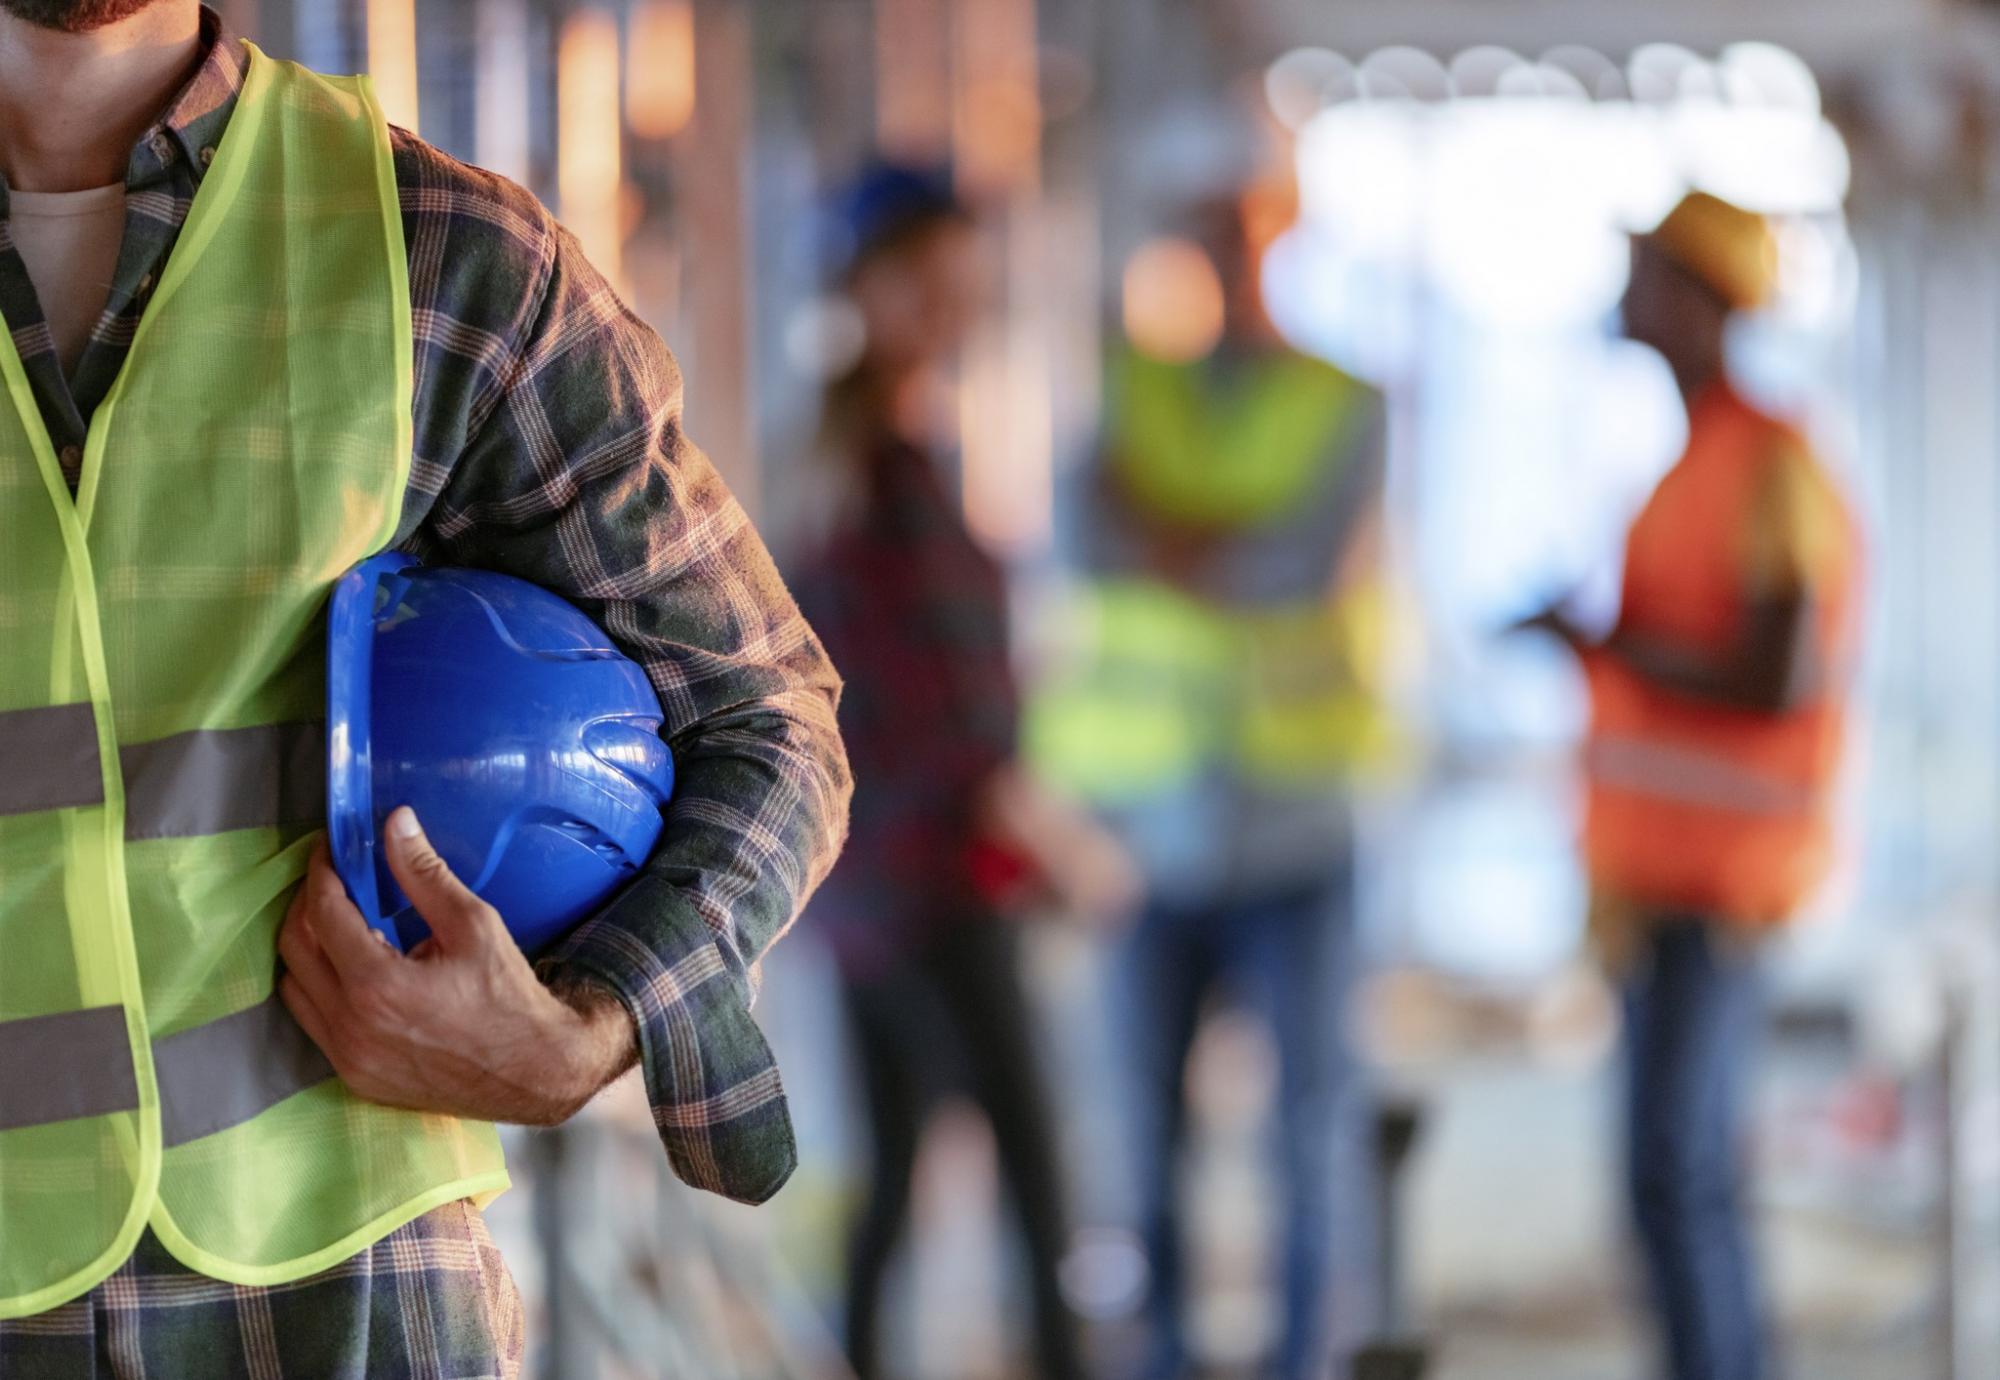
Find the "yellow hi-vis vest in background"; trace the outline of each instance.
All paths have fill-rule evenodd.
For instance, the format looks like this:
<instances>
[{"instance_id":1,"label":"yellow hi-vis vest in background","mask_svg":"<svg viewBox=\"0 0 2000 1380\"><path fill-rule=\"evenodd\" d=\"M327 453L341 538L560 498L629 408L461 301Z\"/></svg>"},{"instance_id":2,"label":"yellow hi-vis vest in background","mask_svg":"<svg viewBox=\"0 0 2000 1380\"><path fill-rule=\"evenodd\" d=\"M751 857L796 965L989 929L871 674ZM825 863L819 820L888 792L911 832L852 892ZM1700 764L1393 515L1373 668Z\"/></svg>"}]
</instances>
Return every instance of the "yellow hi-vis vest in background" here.
<instances>
[{"instance_id":1,"label":"yellow hi-vis vest in background","mask_svg":"<svg viewBox=\"0 0 2000 1380\"><path fill-rule=\"evenodd\" d=\"M1322 597L1264 602L1224 602L1149 574L1135 573L1086 583L1072 606L1071 660L1033 700L1027 721L1028 753L1049 779L1099 804L1118 805L1182 787L1218 771L1249 785L1281 793L1315 791L1350 777L1382 753L1388 730L1381 704L1386 615L1379 585L1360 580ZM1202 366L1163 362L1128 349L1114 360L1109 374L1107 448L1114 476L1132 504L1148 515L1239 545L1283 538L1278 530L1325 485L1372 429L1375 394L1328 363L1287 351L1258 361L1229 395L1211 386Z\"/></svg>"},{"instance_id":2,"label":"yellow hi-vis vest in background","mask_svg":"<svg viewBox=\"0 0 2000 1380\"><path fill-rule=\"evenodd\" d=\"M72 500L8 331L0 334L0 849L0 1319L41 1312L89 1290L125 1261L147 1226L182 1263L244 1286L287 1282L335 1265L432 1206L507 1186L492 1127L370 1106L347 1092L274 998L275 937L322 817L323 605L336 577L393 537L411 457L412 331L406 257L386 123L365 81L323 78L252 51L243 93L115 383L91 421L79 492Z\"/></svg>"}]
</instances>

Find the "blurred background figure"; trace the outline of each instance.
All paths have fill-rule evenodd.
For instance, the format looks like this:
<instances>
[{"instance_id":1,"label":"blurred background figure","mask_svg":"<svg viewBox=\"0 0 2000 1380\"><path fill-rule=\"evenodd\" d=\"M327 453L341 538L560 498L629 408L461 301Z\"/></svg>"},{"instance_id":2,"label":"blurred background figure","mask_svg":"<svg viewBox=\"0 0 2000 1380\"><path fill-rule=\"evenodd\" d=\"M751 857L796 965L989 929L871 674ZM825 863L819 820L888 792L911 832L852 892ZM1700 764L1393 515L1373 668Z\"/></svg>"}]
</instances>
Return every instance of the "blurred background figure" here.
<instances>
[{"instance_id":1,"label":"blurred background figure","mask_svg":"<svg viewBox=\"0 0 2000 1380\"><path fill-rule=\"evenodd\" d=\"M880 1324L887 1267L905 1232L921 1132L939 1095L962 1083L989 1118L1025 1240L1040 1371L1052 1380L1082 1376L1078 1334L1058 1281L1067 1241L1065 1187L1016 957L1018 913L1040 893L1087 913L1113 913L1129 902L1129 869L1109 837L1047 796L1015 765L1017 710L1003 569L970 535L946 484L958 422L949 404L957 356L982 307L987 271L975 222L944 171L881 164L864 171L838 199L831 218L832 272L862 325L860 357L826 394L820 459L830 473L816 552L805 558L795 583L847 684L840 721L865 789L858 793L847 850L812 918L838 962L873 1142L873 1179L849 1249L847 1348L862 1380L884 1374Z\"/></svg>"},{"instance_id":2,"label":"blurred background figure","mask_svg":"<svg viewBox=\"0 0 2000 1380\"><path fill-rule=\"evenodd\" d=\"M1191 1368L1186 1325L1192 1307L1179 1192L1187 1062L1207 1002L1225 992L1270 1025L1280 1069L1278 1168L1282 1220L1282 1326L1273 1372L1289 1379L1327 1373L1326 1298L1350 1068L1343 1046L1344 995L1351 966L1353 867L1349 789L1381 737L1374 564L1383 464L1384 413L1378 394L1338 369L1285 345L1263 307L1262 252L1293 219L1293 187L1285 177L1205 198L1185 208L1175 234L1140 251L1126 277L1125 334L1109 359L1102 447L1081 517L1082 591L1073 664L1057 671L1034 709L1035 759L1052 780L1099 806L1140 862L1147 888L1142 918L1113 960L1118 1043L1128 1065L1138 1202L1149 1267L1147 1376L1179 1376Z\"/></svg>"},{"instance_id":3,"label":"blurred background figure","mask_svg":"<svg viewBox=\"0 0 2000 1380\"><path fill-rule=\"evenodd\" d=\"M1732 314L1764 305L1776 285L1777 246L1763 218L1699 191L1686 197L1653 232L1635 238L1622 318L1626 336L1657 351L1670 367L1690 416L1687 449L1633 523L1625 554L1622 608L1610 635L1594 639L1559 605L1527 621L1575 648L1589 678L1593 715L1584 759L1589 786L1585 849L1597 946L1623 984L1627 1073L1626 1170L1631 1203L1675 1380L1750 1380L1768 1373L1763 1306L1738 1188L1744 1161L1744 1087L1763 1023L1756 954L1764 937L1788 921L1826 877L1831 856L1833 788L1842 757L1848 683L1856 660L1859 542L1845 502L1800 432L1744 401L1725 371L1725 335Z\"/></svg>"}]
</instances>

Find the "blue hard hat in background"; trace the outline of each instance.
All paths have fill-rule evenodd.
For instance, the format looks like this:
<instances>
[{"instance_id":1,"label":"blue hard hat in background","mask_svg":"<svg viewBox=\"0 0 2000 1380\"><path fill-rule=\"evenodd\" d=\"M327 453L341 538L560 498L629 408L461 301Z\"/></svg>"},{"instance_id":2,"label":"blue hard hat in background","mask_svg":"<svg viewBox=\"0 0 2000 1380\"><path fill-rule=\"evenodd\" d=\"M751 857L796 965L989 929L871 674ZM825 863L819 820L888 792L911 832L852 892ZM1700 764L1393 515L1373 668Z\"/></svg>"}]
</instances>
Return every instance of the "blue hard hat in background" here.
<instances>
[{"instance_id":1,"label":"blue hard hat in background","mask_svg":"<svg viewBox=\"0 0 2000 1380\"><path fill-rule=\"evenodd\" d=\"M338 580L333 594L328 631L328 830L334 866L368 922L405 950L429 932L396 885L381 854L383 822L398 806L412 806L433 845L455 874L498 911L523 950L534 955L602 907L643 865L658 841L675 774L657 696L640 667L616 650L596 623L561 598L526 581L488 571L427 567L389 552L363 562Z\"/></svg>"},{"instance_id":2,"label":"blue hard hat in background","mask_svg":"<svg viewBox=\"0 0 2000 1380\"><path fill-rule=\"evenodd\" d=\"M931 221L968 218L970 210L956 191L950 169L875 161L865 166L828 198L822 213L821 265L828 278L837 281L888 240L914 226Z\"/></svg>"}]
</instances>

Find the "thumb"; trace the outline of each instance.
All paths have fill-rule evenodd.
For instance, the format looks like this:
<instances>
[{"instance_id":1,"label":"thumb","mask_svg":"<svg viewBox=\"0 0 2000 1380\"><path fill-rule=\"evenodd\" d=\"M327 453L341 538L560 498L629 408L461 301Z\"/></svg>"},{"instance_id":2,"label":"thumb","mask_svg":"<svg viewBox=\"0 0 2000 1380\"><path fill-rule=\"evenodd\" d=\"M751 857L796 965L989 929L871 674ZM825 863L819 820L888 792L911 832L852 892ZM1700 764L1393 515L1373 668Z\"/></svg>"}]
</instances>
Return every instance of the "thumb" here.
<instances>
[{"instance_id":1,"label":"thumb","mask_svg":"<svg viewBox=\"0 0 2000 1380\"><path fill-rule=\"evenodd\" d=\"M428 840L412 808L401 805L389 815L385 829L386 857L393 877L443 947L451 948L488 939L503 929L496 913L456 876Z\"/></svg>"}]
</instances>

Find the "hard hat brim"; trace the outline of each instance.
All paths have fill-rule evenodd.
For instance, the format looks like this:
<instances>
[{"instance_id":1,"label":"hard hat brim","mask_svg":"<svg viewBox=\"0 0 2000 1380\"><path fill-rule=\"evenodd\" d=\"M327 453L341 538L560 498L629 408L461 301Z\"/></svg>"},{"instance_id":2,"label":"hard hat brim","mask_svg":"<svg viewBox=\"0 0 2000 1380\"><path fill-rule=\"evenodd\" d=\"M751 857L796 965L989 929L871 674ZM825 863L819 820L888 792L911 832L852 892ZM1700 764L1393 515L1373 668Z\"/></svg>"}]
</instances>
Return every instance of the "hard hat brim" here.
<instances>
[{"instance_id":1,"label":"hard hat brim","mask_svg":"<svg viewBox=\"0 0 2000 1380\"><path fill-rule=\"evenodd\" d=\"M370 750L375 609L388 581L419 562L401 553L384 552L359 563L337 580L330 602L327 648L327 831L333 865L352 900L370 926L401 950L404 946L395 926L383 919L377 882L377 840L374 827L373 768Z\"/></svg>"}]
</instances>

